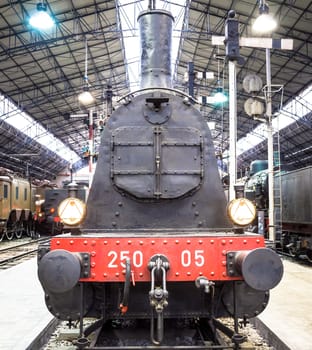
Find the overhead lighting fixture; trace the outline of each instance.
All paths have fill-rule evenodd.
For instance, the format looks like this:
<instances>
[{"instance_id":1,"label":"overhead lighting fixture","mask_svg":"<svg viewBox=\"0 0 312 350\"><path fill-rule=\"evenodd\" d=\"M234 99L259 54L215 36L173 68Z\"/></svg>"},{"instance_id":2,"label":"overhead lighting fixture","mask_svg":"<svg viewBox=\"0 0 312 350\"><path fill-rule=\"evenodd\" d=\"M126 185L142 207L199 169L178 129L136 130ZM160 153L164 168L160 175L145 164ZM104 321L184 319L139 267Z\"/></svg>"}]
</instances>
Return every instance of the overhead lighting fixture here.
<instances>
[{"instance_id":1,"label":"overhead lighting fixture","mask_svg":"<svg viewBox=\"0 0 312 350\"><path fill-rule=\"evenodd\" d=\"M217 86L215 94L213 96L213 104L216 105L223 105L228 99L227 95L224 92L224 88L223 90L224 84L224 66L223 66L223 70L222 83L220 80L220 60L222 59L219 55L219 47L218 50L218 55L216 56L217 62ZM225 61L223 59L223 65Z\"/></svg>"},{"instance_id":2,"label":"overhead lighting fixture","mask_svg":"<svg viewBox=\"0 0 312 350\"><path fill-rule=\"evenodd\" d=\"M275 19L269 13L269 7L265 1L266 0L260 0L259 11L259 17L257 17L252 27L253 31L260 33L269 33L273 31L277 27L277 23Z\"/></svg>"},{"instance_id":3,"label":"overhead lighting fixture","mask_svg":"<svg viewBox=\"0 0 312 350\"><path fill-rule=\"evenodd\" d=\"M39 2L36 6L36 10L30 18L29 20L29 24L33 27L40 30L45 30L49 29L54 25L54 21L52 17L48 14L47 9L47 4L43 2Z\"/></svg>"},{"instance_id":4,"label":"overhead lighting fixture","mask_svg":"<svg viewBox=\"0 0 312 350\"><path fill-rule=\"evenodd\" d=\"M213 99L214 100L214 104L221 104L225 103L228 99L225 93L224 92L222 87L217 87L217 92L214 94Z\"/></svg>"},{"instance_id":5,"label":"overhead lighting fixture","mask_svg":"<svg viewBox=\"0 0 312 350\"><path fill-rule=\"evenodd\" d=\"M90 104L94 101L94 99L92 95L89 91L89 87L87 86L86 86L83 88L83 92L78 95L78 101L85 105Z\"/></svg>"},{"instance_id":6,"label":"overhead lighting fixture","mask_svg":"<svg viewBox=\"0 0 312 350\"><path fill-rule=\"evenodd\" d=\"M85 41L85 71L84 78L85 84L83 88L83 92L78 95L78 99L82 104L86 105L90 104L94 101L94 97L92 95L89 90L88 73L88 49L87 38Z\"/></svg>"}]
</instances>

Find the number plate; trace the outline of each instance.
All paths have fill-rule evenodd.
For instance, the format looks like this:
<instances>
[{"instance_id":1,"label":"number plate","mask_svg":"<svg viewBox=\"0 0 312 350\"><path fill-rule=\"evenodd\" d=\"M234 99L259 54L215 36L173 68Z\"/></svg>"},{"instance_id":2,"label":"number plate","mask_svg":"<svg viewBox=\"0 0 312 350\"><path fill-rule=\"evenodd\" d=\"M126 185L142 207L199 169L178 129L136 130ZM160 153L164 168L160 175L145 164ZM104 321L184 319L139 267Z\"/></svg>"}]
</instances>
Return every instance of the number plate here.
<instances>
[{"instance_id":1,"label":"number plate","mask_svg":"<svg viewBox=\"0 0 312 350\"><path fill-rule=\"evenodd\" d=\"M248 250L263 247L264 243L263 237L254 235L250 236L236 235L226 236L214 235L200 237L190 237L172 236L164 238L160 237L155 238L147 237L97 238L99 237L56 237L51 240L51 249L64 249L74 252L86 252L90 254L91 258L91 276L83 281L93 281L103 282L124 281L125 277L125 262L126 258L130 258L132 277L133 282L150 281L150 272L148 268L148 264L152 256L158 254L165 255L169 261L170 267L167 273L167 281L193 281L200 276L204 276L211 280L226 280L239 279L227 276L226 271L226 252L232 251Z\"/></svg>"}]
</instances>

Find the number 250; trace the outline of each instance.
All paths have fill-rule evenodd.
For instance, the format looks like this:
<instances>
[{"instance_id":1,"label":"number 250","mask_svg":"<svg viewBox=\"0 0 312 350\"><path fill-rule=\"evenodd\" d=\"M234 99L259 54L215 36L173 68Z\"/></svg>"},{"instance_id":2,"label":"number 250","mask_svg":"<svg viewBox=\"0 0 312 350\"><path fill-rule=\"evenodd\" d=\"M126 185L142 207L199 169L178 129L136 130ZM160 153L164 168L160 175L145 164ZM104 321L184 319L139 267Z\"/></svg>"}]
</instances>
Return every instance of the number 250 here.
<instances>
[{"instance_id":1,"label":"number 250","mask_svg":"<svg viewBox=\"0 0 312 350\"><path fill-rule=\"evenodd\" d=\"M129 257L131 258L131 263L132 263L134 267L142 267L143 265L143 254L142 252L137 250L132 253L131 252L132 256L130 256L130 252L128 251L121 251L117 253L116 251L109 251L108 253L108 257L110 257L110 262L108 263L108 267L111 268L116 268L118 267L118 263L124 268L125 268L125 264L124 260Z\"/></svg>"}]
</instances>

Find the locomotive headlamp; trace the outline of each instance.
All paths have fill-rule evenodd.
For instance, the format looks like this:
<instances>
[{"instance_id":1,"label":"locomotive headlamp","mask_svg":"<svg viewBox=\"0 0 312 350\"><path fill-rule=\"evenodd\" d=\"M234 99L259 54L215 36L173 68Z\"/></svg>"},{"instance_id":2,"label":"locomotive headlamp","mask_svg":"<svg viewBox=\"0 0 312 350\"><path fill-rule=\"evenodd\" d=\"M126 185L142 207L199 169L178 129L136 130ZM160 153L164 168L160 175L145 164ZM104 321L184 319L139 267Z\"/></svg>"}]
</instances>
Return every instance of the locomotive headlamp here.
<instances>
[{"instance_id":1,"label":"locomotive headlamp","mask_svg":"<svg viewBox=\"0 0 312 350\"><path fill-rule=\"evenodd\" d=\"M245 198L239 198L232 200L228 205L227 212L230 218L233 223L240 226L244 226L248 225L255 219L256 215L256 209L252 202L249 200Z\"/></svg>"},{"instance_id":2,"label":"locomotive headlamp","mask_svg":"<svg viewBox=\"0 0 312 350\"><path fill-rule=\"evenodd\" d=\"M86 205L84 202L77 198L73 197L69 197L61 202L58 208L58 214L64 224L71 226L73 226L77 225L81 223L85 217L86 213Z\"/></svg>"}]
</instances>

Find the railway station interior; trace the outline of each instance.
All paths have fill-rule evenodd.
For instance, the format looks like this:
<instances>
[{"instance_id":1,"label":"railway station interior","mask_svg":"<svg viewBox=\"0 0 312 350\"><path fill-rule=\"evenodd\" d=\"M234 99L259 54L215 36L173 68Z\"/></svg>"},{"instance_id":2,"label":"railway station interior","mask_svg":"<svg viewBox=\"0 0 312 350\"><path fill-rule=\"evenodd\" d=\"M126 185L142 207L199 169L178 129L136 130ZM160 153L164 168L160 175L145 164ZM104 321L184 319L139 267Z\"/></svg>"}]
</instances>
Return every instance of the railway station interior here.
<instances>
[{"instance_id":1,"label":"railway station interior","mask_svg":"<svg viewBox=\"0 0 312 350\"><path fill-rule=\"evenodd\" d=\"M159 76L171 80L166 86L166 93L181 92L186 104L194 107L203 117L210 130L216 165L227 203L244 196L257 206L256 221L251 232L264 236L268 248L286 247L286 257L299 259L308 265L293 265L293 261L285 260L283 281L272 292L268 308L252 322L264 334L274 350L311 350L312 313L310 300L306 299L312 287L311 271L312 257L312 35L312 2L306 0L40 0L1 0L0 8L0 179L17 177L37 186L62 189L73 183L88 191L92 186L95 171L103 150L101 139L113 113L121 106L128 106L141 88L144 94L148 90L149 76L143 79L141 73L145 68L140 59L148 54L140 49L140 13L157 9L161 13L168 11L172 14L172 39L168 49L171 54L162 58L169 59L169 73L159 70ZM43 350L37 334L57 323L44 304L44 294L37 279L36 262L33 260L0 272L0 349L13 350ZM17 227L14 235L2 229L8 211L5 200L7 188L0 183L0 252L2 243L23 232ZM41 296L40 304L36 304L33 312L20 312L24 322L19 322L19 310L29 303L36 303ZM158 111L167 101L156 94L158 100L146 100ZM16 275L23 283L25 290L23 298L15 291ZM15 342L13 329L15 322L19 324L20 339ZM151 29L161 36L164 31L160 24ZM261 24L257 23L263 15L272 22ZM16 315L17 319L7 322L8 313ZM38 19L38 14L47 16L41 23ZM154 122L160 128L166 119ZM31 268L30 280L23 280ZM7 293L5 284L16 292ZM136 189L139 197L144 190ZM39 207L33 206L34 216ZM40 203L41 194L35 198Z\"/></svg>"}]
</instances>

